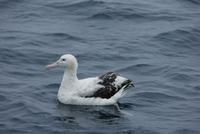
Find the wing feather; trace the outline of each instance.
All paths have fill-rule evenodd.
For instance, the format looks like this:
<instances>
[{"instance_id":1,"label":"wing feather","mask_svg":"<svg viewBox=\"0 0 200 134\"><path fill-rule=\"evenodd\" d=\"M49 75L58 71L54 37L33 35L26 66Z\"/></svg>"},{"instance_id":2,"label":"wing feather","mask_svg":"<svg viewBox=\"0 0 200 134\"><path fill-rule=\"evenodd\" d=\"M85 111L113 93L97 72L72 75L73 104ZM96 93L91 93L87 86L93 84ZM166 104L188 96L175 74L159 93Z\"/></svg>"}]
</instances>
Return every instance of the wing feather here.
<instances>
[{"instance_id":1,"label":"wing feather","mask_svg":"<svg viewBox=\"0 0 200 134\"><path fill-rule=\"evenodd\" d=\"M96 97L105 98L109 99L110 98L115 94L123 87L125 89L126 89L131 86L133 86L133 82L130 80L121 76L120 76L117 74L113 72L109 72L99 77L100 81L101 80L98 84L102 85L103 87L100 88L91 95L89 96L85 96L88 97Z\"/></svg>"}]
</instances>

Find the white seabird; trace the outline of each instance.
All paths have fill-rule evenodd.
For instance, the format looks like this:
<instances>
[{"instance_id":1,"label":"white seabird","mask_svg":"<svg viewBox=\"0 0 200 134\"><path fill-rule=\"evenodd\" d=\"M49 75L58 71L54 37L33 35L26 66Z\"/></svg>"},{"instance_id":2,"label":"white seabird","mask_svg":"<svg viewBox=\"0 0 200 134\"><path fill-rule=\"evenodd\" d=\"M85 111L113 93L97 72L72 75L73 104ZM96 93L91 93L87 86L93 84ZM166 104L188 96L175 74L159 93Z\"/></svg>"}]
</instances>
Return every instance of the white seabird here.
<instances>
[{"instance_id":1,"label":"white seabird","mask_svg":"<svg viewBox=\"0 0 200 134\"><path fill-rule=\"evenodd\" d=\"M83 79L78 80L77 75L78 63L76 58L73 55L69 54L65 54L60 57L59 60L52 64L46 66L47 68L51 68L59 66L64 68L64 73L62 81L57 96L59 101L64 104L83 105L111 105L115 104L118 100L120 98L124 95L126 89L131 86L134 86L132 81L117 74L112 72L109 72L99 77L94 77Z\"/></svg>"}]
</instances>

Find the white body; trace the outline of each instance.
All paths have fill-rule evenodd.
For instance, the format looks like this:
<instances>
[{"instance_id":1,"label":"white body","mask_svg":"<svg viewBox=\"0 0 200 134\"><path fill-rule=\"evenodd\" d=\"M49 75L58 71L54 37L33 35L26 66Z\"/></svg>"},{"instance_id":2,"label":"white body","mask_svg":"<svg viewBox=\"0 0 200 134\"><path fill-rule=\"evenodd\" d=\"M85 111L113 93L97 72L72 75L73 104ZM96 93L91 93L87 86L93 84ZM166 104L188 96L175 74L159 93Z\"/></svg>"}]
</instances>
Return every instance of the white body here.
<instances>
[{"instance_id":1,"label":"white body","mask_svg":"<svg viewBox=\"0 0 200 134\"><path fill-rule=\"evenodd\" d=\"M70 77L68 77L68 73L65 72L63 78L61 85L58 92L58 100L62 103L66 104L81 105L112 105L116 103L118 99L122 96L122 90L120 93L120 91L112 97L108 99L98 98L100 97L94 98L96 97L87 98L83 97L86 96L91 95L100 88L103 86L97 83L101 80L96 77L79 80L77 79L70 79L72 80L66 79Z\"/></svg>"},{"instance_id":2,"label":"white body","mask_svg":"<svg viewBox=\"0 0 200 134\"><path fill-rule=\"evenodd\" d=\"M93 93L102 87L103 86L97 83L101 81L102 80L97 77L88 78L86 79L78 80L77 76L77 72L78 64L76 58L72 55L69 54L61 56L61 57L57 62L47 66L49 68L57 66L63 66L65 69L62 81L57 96L59 101L64 104L83 105L112 105L116 103L121 96L122 98L123 92L123 88L116 93L115 95L108 99L96 97L84 97L87 96L92 95ZM115 84L120 84L123 80L124 82L125 78L118 76L116 79Z\"/></svg>"}]
</instances>

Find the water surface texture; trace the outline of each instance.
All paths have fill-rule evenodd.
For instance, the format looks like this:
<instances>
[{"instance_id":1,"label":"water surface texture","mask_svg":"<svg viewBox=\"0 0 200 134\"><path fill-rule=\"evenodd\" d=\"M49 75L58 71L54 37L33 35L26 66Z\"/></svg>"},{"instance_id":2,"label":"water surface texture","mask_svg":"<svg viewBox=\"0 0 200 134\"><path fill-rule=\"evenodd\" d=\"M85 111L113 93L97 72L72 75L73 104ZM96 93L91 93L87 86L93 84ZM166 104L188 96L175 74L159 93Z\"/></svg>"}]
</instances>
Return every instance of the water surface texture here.
<instances>
[{"instance_id":1,"label":"water surface texture","mask_svg":"<svg viewBox=\"0 0 200 134\"><path fill-rule=\"evenodd\" d=\"M199 0L95 0L0 0L0 110L0 134L44 134L93 133L164 134L200 134L200 98L200 4ZM120 99L119 107L123 112L117 110L116 106L69 106L58 103L57 99L57 92L62 78L63 70L59 69L48 71L44 68L45 65L54 61L61 55L67 53L72 53L78 58L79 64L78 76L81 78L100 75L108 71L115 71L135 81L135 88L131 88L127 95Z\"/></svg>"}]
</instances>

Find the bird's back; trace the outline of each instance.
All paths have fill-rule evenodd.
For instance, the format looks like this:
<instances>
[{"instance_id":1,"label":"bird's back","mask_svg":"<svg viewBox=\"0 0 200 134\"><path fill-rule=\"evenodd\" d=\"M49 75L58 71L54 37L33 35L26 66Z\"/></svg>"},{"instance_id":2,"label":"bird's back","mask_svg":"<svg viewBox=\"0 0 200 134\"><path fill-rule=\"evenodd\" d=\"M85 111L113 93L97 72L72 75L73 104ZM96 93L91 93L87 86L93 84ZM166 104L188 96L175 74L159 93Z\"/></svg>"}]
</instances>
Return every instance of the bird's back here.
<instances>
[{"instance_id":1,"label":"bird's back","mask_svg":"<svg viewBox=\"0 0 200 134\"><path fill-rule=\"evenodd\" d=\"M109 99L110 98L114 95L121 89L124 88L122 89L127 89L128 87L133 86L133 82L132 81L117 74L113 72L109 72L103 75L98 78L101 81L97 83L102 86L92 94L85 97L97 97Z\"/></svg>"}]
</instances>

